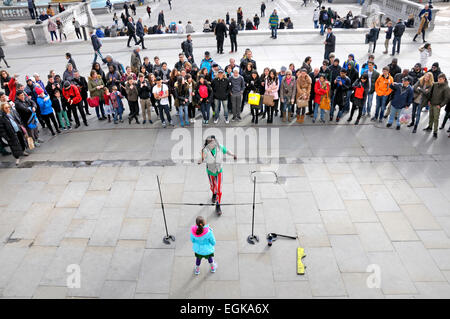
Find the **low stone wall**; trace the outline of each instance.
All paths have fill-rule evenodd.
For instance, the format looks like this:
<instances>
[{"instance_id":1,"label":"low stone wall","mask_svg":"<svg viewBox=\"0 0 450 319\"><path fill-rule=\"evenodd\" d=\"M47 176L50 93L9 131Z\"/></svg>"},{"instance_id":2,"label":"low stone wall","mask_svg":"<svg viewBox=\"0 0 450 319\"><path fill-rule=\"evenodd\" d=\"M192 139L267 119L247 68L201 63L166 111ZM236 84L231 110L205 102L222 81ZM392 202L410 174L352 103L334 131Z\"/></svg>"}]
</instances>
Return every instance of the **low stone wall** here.
<instances>
[{"instance_id":1,"label":"low stone wall","mask_svg":"<svg viewBox=\"0 0 450 319\"><path fill-rule=\"evenodd\" d=\"M21 6L15 5L17 6L0 6L0 21L17 20L27 20L31 19L27 4ZM36 5L36 10L39 16L43 12L47 12L48 4L44 5ZM65 2L64 6L66 10L73 6L78 5L80 2ZM55 13L58 13L58 3L50 3L51 6Z\"/></svg>"},{"instance_id":2,"label":"low stone wall","mask_svg":"<svg viewBox=\"0 0 450 319\"><path fill-rule=\"evenodd\" d=\"M364 4L362 9L362 13L368 16L368 23L375 20L379 22L387 17L388 17L395 22L400 18L406 21L411 13L415 17L414 25L416 29L419 25L420 21L417 16L424 7L424 4L421 4L414 2L406 0L367 0ZM432 12L432 19L428 29L428 31L432 31L435 25L434 21L439 10L433 7Z\"/></svg>"},{"instance_id":3,"label":"low stone wall","mask_svg":"<svg viewBox=\"0 0 450 319\"><path fill-rule=\"evenodd\" d=\"M80 24L85 28L92 29L96 26L97 22L96 19L91 10L89 1L72 6L61 13L56 15L50 19L54 21L58 18L60 19L64 26L64 31L68 36L75 32L72 22L74 16ZM50 42L50 35L48 29L48 19L41 24L34 24L24 27L27 37L27 43L39 45L46 44Z\"/></svg>"}]
</instances>

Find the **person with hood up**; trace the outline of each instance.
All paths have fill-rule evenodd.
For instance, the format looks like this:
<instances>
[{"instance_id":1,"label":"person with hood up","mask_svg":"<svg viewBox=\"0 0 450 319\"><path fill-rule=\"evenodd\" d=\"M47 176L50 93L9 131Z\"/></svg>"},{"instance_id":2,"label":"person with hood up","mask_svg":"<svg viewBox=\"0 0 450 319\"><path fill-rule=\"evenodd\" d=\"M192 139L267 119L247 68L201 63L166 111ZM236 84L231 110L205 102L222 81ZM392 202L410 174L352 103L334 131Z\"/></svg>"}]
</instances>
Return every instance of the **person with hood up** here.
<instances>
[{"instance_id":1,"label":"person with hood up","mask_svg":"<svg viewBox=\"0 0 450 319\"><path fill-rule=\"evenodd\" d=\"M364 103L368 93L369 87L368 74L363 74L360 78L353 83L352 87L353 91L351 99L352 101L352 107L351 111L350 116L346 122L351 122L354 114L355 110L358 109L358 115L354 125L358 125L362 115Z\"/></svg>"},{"instance_id":2,"label":"person with hood up","mask_svg":"<svg viewBox=\"0 0 450 319\"><path fill-rule=\"evenodd\" d=\"M196 260L194 271L195 276L200 274L200 265L203 258L207 259L210 265L210 270L212 273L216 272L217 267L217 263L213 260L214 254L214 248L216 241L212 230L206 222L204 217L198 216L196 219L196 225L191 227L191 233L190 237L193 244L193 250L195 254Z\"/></svg>"},{"instance_id":3,"label":"person with hood up","mask_svg":"<svg viewBox=\"0 0 450 319\"><path fill-rule=\"evenodd\" d=\"M348 58L344 63L342 67L345 69L348 69L348 65L352 60L354 64L354 68L358 71L359 74L359 65L356 61L354 55L355 54L350 53L348 56Z\"/></svg>"}]
</instances>

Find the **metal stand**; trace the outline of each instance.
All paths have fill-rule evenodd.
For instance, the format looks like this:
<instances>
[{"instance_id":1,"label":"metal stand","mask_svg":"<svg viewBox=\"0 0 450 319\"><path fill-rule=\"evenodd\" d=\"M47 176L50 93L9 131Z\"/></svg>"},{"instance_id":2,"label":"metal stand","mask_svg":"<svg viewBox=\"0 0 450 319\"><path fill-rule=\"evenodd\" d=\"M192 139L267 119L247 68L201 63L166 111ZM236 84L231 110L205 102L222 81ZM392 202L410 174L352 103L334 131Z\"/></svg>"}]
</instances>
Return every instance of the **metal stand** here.
<instances>
[{"instance_id":1,"label":"metal stand","mask_svg":"<svg viewBox=\"0 0 450 319\"><path fill-rule=\"evenodd\" d=\"M162 211L164 219L165 230L166 232L166 236L163 237L163 243L167 244L171 244L170 240L175 241L175 237L173 235L169 235L167 225L165 213L164 207L160 185L159 176L157 176L158 189L159 189L161 204Z\"/></svg>"},{"instance_id":2,"label":"metal stand","mask_svg":"<svg viewBox=\"0 0 450 319\"><path fill-rule=\"evenodd\" d=\"M252 222L252 234L247 237L247 242L250 244L254 244L257 242L259 242L259 239L257 235L254 235L254 222L255 206L255 202L256 184L256 177L254 177L253 182L254 180L254 186L253 199L253 203Z\"/></svg>"}]
</instances>

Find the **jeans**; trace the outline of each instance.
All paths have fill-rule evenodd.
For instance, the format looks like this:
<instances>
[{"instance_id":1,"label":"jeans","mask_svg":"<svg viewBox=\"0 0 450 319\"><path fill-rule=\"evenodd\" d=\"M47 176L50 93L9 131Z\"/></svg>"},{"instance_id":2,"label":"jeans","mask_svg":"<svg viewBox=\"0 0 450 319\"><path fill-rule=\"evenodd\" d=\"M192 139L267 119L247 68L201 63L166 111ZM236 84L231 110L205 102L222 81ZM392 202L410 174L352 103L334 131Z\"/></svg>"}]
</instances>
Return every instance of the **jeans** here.
<instances>
[{"instance_id":1,"label":"jeans","mask_svg":"<svg viewBox=\"0 0 450 319\"><path fill-rule=\"evenodd\" d=\"M395 118L396 117L397 117L397 121L396 122L397 126L400 126L400 117L402 110L403 109L398 109L392 106L390 116L388 120L388 124L392 124Z\"/></svg>"},{"instance_id":2,"label":"jeans","mask_svg":"<svg viewBox=\"0 0 450 319\"><path fill-rule=\"evenodd\" d=\"M163 105L159 104L159 112L160 118L162 123L165 123L164 114L165 112L168 121L171 122L172 120L170 115L169 106L167 105Z\"/></svg>"},{"instance_id":3,"label":"jeans","mask_svg":"<svg viewBox=\"0 0 450 319\"><path fill-rule=\"evenodd\" d=\"M99 119L102 117L105 117L104 104L101 100L98 107L95 107L96 114ZM101 111L101 115L100 117L100 113Z\"/></svg>"},{"instance_id":4,"label":"jeans","mask_svg":"<svg viewBox=\"0 0 450 319\"><path fill-rule=\"evenodd\" d=\"M324 33L324 29L325 25L324 24L320 24L320 34L323 35Z\"/></svg>"},{"instance_id":5,"label":"jeans","mask_svg":"<svg viewBox=\"0 0 450 319\"><path fill-rule=\"evenodd\" d=\"M228 118L228 100L221 100L215 99L215 110L214 108L215 116L215 120L217 120L219 119L221 106L222 105L224 112L224 116L226 121Z\"/></svg>"},{"instance_id":6,"label":"jeans","mask_svg":"<svg viewBox=\"0 0 450 319\"><path fill-rule=\"evenodd\" d=\"M181 126L184 126L184 124L189 125L188 108L188 104L183 104L185 105L180 105L178 109L179 110L179 114L180 122Z\"/></svg>"},{"instance_id":7,"label":"jeans","mask_svg":"<svg viewBox=\"0 0 450 319\"><path fill-rule=\"evenodd\" d=\"M294 104L291 104L291 100L287 97L284 97L282 102L281 111L284 112L289 112L293 113L294 111Z\"/></svg>"},{"instance_id":8,"label":"jeans","mask_svg":"<svg viewBox=\"0 0 450 319\"><path fill-rule=\"evenodd\" d=\"M373 97L374 93L372 93L367 95L366 100L364 104L363 109L362 111L363 115L367 113L370 117L372 104L373 100Z\"/></svg>"},{"instance_id":9,"label":"jeans","mask_svg":"<svg viewBox=\"0 0 450 319\"><path fill-rule=\"evenodd\" d=\"M411 122L415 124L415 126L418 126L420 119L422 108L422 106L421 105L417 103L413 103L412 118Z\"/></svg>"},{"instance_id":10,"label":"jeans","mask_svg":"<svg viewBox=\"0 0 450 319\"><path fill-rule=\"evenodd\" d=\"M122 120L123 108L114 108L114 112L113 114L114 118L114 122L117 122L119 118L120 121L122 121Z\"/></svg>"},{"instance_id":11,"label":"jeans","mask_svg":"<svg viewBox=\"0 0 450 319\"><path fill-rule=\"evenodd\" d=\"M236 35L230 35L231 49L232 52L236 52L237 50L237 44Z\"/></svg>"},{"instance_id":12,"label":"jeans","mask_svg":"<svg viewBox=\"0 0 450 319\"><path fill-rule=\"evenodd\" d=\"M394 35L393 44L392 51L392 55L394 55L397 48L397 53L398 55L400 51L401 37L395 37Z\"/></svg>"},{"instance_id":13,"label":"jeans","mask_svg":"<svg viewBox=\"0 0 450 319\"><path fill-rule=\"evenodd\" d=\"M318 103L314 103L314 121L316 120L319 110L319 105ZM323 121L325 121L325 111L324 109L320 109L320 119Z\"/></svg>"},{"instance_id":14,"label":"jeans","mask_svg":"<svg viewBox=\"0 0 450 319\"><path fill-rule=\"evenodd\" d=\"M277 26L271 26L271 33L273 38L277 38Z\"/></svg>"},{"instance_id":15,"label":"jeans","mask_svg":"<svg viewBox=\"0 0 450 319\"><path fill-rule=\"evenodd\" d=\"M314 23L314 27L315 29L319 28L318 21L319 20L315 20Z\"/></svg>"},{"instance_id":16,"label":"jeans","mask_svg":"<svg viewBox=\"0 0 450 319\"><path fill-rule=\"evenodd\" d=\"M376 110L374 118L376 121L377 119L382 120L383 118L386 105L386 103L388 96L378 96L377 94L376 99Z\"/></svg>"},{"instance_id":17,"label":"jeans","mask_svg":"<svg viewBox=\"0 0 450 319\"><path fill-rule=\"evenodd\" d=\"M208 121L210 116L210 112L211 104L207 102L203 101L200 105L201 105L201 111L203 118L203 120Z\"/></svg>"},{"instance_id":18,"label":"jeans","mask_svg":"<svg viewBox=\"0 0 450 319\"><path fill-rule=\"evenodd\" d=\"M100 57L103 61L104 59L100 51L101 50L96 50L98 51L95 51L94 59L93 63L95 63L97 59L97 56L101 56Z\"/></svg>"},{"instance_id":19,"label":"jeans","mask_svg":"<svg viewBox=\"0 0 450 319\"><path fill-rule=\"evenodd\" d=\"M76 36L77 34L77 39L82 39L82 35L80 29L81 28L75 28Z\"/></svg>"},{"instance_id":20,"label":"jeans","mask_svg":"<svg viewBox=\"0 0 450 319\"><path fill-rule=\"evenodd\" d=\"M50 31L51 39L52 42L54 39L54 37L57 41L58 39L56 31Z\"/></svg>"}]
</instances>

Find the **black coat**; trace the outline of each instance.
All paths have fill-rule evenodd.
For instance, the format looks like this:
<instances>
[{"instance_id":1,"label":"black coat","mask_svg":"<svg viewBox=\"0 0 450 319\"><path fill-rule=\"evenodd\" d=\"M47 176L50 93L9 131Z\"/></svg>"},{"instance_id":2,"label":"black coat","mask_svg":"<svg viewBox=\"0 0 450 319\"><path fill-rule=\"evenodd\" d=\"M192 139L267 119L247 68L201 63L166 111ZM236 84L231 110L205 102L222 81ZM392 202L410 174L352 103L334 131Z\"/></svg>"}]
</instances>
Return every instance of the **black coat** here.
<instances>
[{"instance_id":1,"label":"black coat","mask_svg":"<svg viewBox=\"0 0 450 319\"><path fill-rule=\"evenodd\" d=\"M221 39L223 40L226 36L227 38L227 28L225 24L224 23L220 23L216 25L215 32L216 38L217 40Z\"/></svg>"},{"instance_id":2,"label":"black coat","mask_svg":"<svg viewBox=\"0 0 450 319\"><path fill-rule=\"evenodd\" d=\"M83 100L88 98L88 85L86 80L84 77L80 76L77 80L75 77L72 81L78 88L80 92L80 94ZM106 84L106 82L104 79L104 84ZM103 75L102 78L103 80Z\"/></svg>"},{"instance_id":3,"label":"black coat","mask_svg":"<svg viewBox=\"0 0 450 319\"><path fill-rule=\"evenodd\" d=\"M3 50L1 46L0 47L0 58L5 57L4 51Z\"/></svg>"},{"instance_id":4,"label":"black coat","mask_svg":"<svg viewBox=\"0 0 450 319\"><path fill-rule=\"evenodd\" d=\"M330 33L330 35L327 34L325 40L326 42L325 47L325 51L330 52L335 52L336 37L335 36L333 33Z\"/></svg>"},{"instance_id":5,"label":"black coat","mask_svg":"<svg viewBox=\"0 0 450 319\"><path fill-rule=\"evenodd\" d=\"M129 21L128 20L127 27L127 35L130 36L135 35L136 31L135 25Z\"/></svg>"},{"instance_id":6,"label":"black coat","mask_svg":"<svg viewBox=\"0 0 450 319\"><path fill-rule=\"evenodd\" d=\"M5 139L7 141L8 145L10 148L12 153L15 158L18 158L23 155L23 151L21 144L15 131L8 117L7 118L7 114L2 111L0 113L0 137Z\"/></svg>"},{"instance_id":7,"label":"black coat","mask_svg":"<svg viewBox=\"0 0 450 319\"><path fill-rule=\"evenodd\" d=\"M22 122L23 123L27 124L29 119L32 114L32 111L28 108L33 108L37 109L37 107L35 103L32 99L28 98L25 97L24 101L20 101L17 97L15 101L15 106L16 110L18 113Z\"/></svg>"},{"instance_id":8,"label":"black coat","mask_svg":"<svg viewBox=\"0 0 450 319\"><path fill-rule=\"evenodd\" d=\"M215 77L217 78L214 78L211 84L212 90L213 88L214 98L220 100L227 100L230 92L231 92L231 84L228 78L224 77L223 79L219 79L219 77Z\"/></svg>"}]
</instances>

